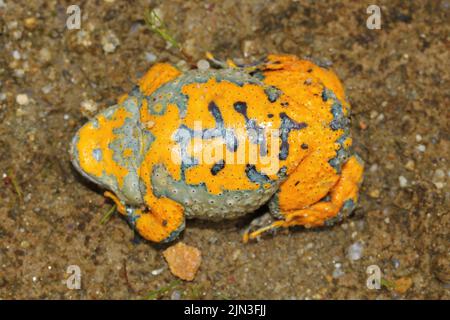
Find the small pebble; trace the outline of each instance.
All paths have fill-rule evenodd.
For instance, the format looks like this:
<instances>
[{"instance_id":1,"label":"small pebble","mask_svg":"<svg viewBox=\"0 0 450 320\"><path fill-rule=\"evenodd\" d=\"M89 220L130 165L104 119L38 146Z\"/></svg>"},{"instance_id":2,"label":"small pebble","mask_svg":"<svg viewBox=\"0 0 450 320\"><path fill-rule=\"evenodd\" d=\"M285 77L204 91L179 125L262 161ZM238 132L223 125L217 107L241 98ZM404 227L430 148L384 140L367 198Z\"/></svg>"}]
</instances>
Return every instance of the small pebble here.
<instances>
[{"instance_id":1,"label":"small pebble","mask_svg":"<svg viewBox=\"0 0 450 320\"><path fill-rule=\"evenodd\" d=\"M19 105L23 106L28 104L29 103L29 99L27 94L18 94L16 97L16 101Z\"/></svg>"},{"instance_id":2,"label":"small pebble","mask_svg":"<svg viewBox=\"0 0 450 320\"><path fill-rule=\"evenodd\" d=\"M26 249L30 247L30 243L27 241L25 240L21 242L20 245L22 248Z\"/></svg>"},{"instance_id":3,"label":"small pebble","mask_svg":"<svg viewBox=\"0 0 450 320\"><path fill-rule=\"evenodd\" d=\"M120 42L118 38L113 32L109 31L104 35L102 36L101 41L102 47L105 53L111 53L115 51L116 49L120 44Z\"/></svg>"},{"instance_id":4,"label":"small pebble","mask_svg":"<svg viewBox=\"0 0 450 320\"><path fill-rule=\"evenodd\" d=\"M362 130L366 130L368 126L366 122L364 120L360 120L359 125Z\"/></svg>"},{"instance_id":5,"label":"small pebble","mask_svg":"<svg viewBox=\"0 0 450 320\"><path fill-rule=\"evenodd\" d=\"M381 115L380 113L376 119L377 122L379 122L383 121L385 117L384 114L381 113Z\"/></svg>"},{"instance_id":6,"label":"small pebble","mask_svg":"<svg viewBox=\"0 0 450 320\"><path fill-rule=\"evenodd\" d=\"M255 41L253 40L244 40L241 47L242 47L241 49L245 58L249 57L257 51L257 47Z\"/></svg>"},{"instance_id":7,"label":"small pebble","mask_svg":"<svg viewBox=\"0 0 450 320\"><path fill-rule=\"evenodd\" d=\"M37 19L34 17L29 17L24 20L24 24L27 29L32 30L37 26Z\"/></svg>"},{"instance_id":8,"label":"small pebble","mask_svg":"<svg viewBox=\"0 0 450 320\"><path fill-rule=\"evenodd\" d=\"M378 166L377 164L373 164L369 169L369 171L373 173L377 171L378 170Z\"/></svg>"},{"instance_id":9,"label":"small pebble","mask_svg":"<svg viewBox=\"0 0 450 320\"><path fill-rule=\"evenodd\" d=\"M145 58L147 62L152 63L153 63L157 60L157 56L154 54L150 52L146 52L145 54Z\"/></svg>"},{"instance_id":10,"label":"small pebble","mask_svg":"<svg viewBox=\"0 0 450 320\"><path fill-rule=\"evenodd\" d=\"M406 164L405 163L405 168L411 171L413 171L415 168L415 164L413 160L408 160Z\"/></svg>"},{"instance_id":11,"label":"small pebble","mask_svg":"<svg viewBox=\"0 0 450 320\"><path fill-rule=\"evenodd\" d=\"M416 134L416 138L415 136L416 142L418 142L422 141L422 136L420 134Z\"/></svg>"},{"instance_id":12,"label":"small pebble","mask_svg":"<svg viewBox=\"0 0 450 320\"><path fill-rule=\"evenodd\" d=\"M12 55L15 60L19 60L21 59L21 55L20 55L19 51L15 50L12 52Z\"/></svg>"},{"instance_id":13,"label":"small pebble","mask_svg":"<svg viewBox=\"0 0 450 320\"><path fill-rule=\"evenodd\" d=\"M171 295L171 300L179 300L181 299L181 295L180 291L176 290L174 290Z\"/></svg>"},{"instance_id":14,"label":"small pebble","mask_svg":"<svg viewBox=\"0 0 450 320\"><path fill-rule=\"evenodd\" d=\"M151 273L153 276L156 276L162 273L165 269L165 267L160 267L162 268L152 270Z\"/></svg>"},{"instance_id":15,"label":"small pebble","mask_svg":"<svg viewBox=\"0 0 450 320\"><path fill-rule=\"evenodd\" d=\"M52 55L49 49L44 47L39 50L39 58L41 62L45 62L46 63L51 61L52 57Z\"/></svg>"},{"instance_id":16,"label":"small pebble","mask_svg":"<svg viewBox=\"0 0 450 320\"><path fill-rule=\"evenodd\" d=\"M378 189L373 189L375 190L371 190L369 194L370 197L374 198L378 198L380 195L380 190Z\"/></svg>"},{"instance_id":17,"label":"small pebble","mask_svg":"<svg viewBox=\"0 0 450 320\"><path fill-rule=\"evenodd\" d=\"M426 150L426 146L422 144L420 144L415 148L420 152L425 152Z\"/></svg>"},{"instance_id":18,"label":"small pebble","mask_svg":"<svg viewBox=\"0 0 450 320\"><path fill-rule=\"evenodd\" d=\"M439 180L440 180L444 179L446 175L445 174L444 170L440 169L437 169L434 174L434 179L438 181Z\"/></svg>"},{"instance_id":19,"label":"small pebble","mask_svg":"<svg viewBox=\"0 0 450 320\"><path fill-rule=\"evenodd\" d=\"M81 102L81 112L84 116L89 117L90 117L97 113L98 107L97 103L94 101L90 99L89 100L85 100Z\"/></svg>"},{"instance_id":20,"label":"small pebble","mask_svg":"<svg viewBox=\"0 0 450 320\"><path fill-rule=\"evenodd\" d=\"M20 78L21 78L25 75L25 71L22 69L15 69L14 72L15 77Z\"/></svg>"},{"instance_id":21,"label":"small pebble","mask_svg":"<svg viewBox=\"0 0 450 320\"><path fill-rule=\"evenodd\" d=\"M210 67L210 65L208 61L204 59L202 59L197 62L197 68L202 71L208 70Z\"/></svg>"},{"instance_id":22,"label":"small pebble","mask_svg":"<svg viewBox=\"0 0 450 320\"><path fill-rule=\"evenodd\" d=\"M441 182L434 182L434 186L435 185L437 189L443 189L445 185L445 183Z\"/></svg>"},{"instance_id":23,"label":"small pebble","mask_svg":"<svg viewBox=\"0 0 450 320\"><path fill-rule=\"evenodd\" d=\"M44 87L42 87L41 91L45 94L49 94L53 88L54 87L50 84L45 85Z\"/></svg>"},{"instance_id":24,"label":"small pebble","mask_svg":"<svg viewBox=\"0 0 450 320\"><path fill-rule=\"evenodd\" d=\"M355 261L361 259L361 258L363 254L363 246L361 242L356 242L354 243L348 247L347 252L347 256L349 260Z\"/></svg>"},{"instance_id":25,"label":"small pebble","mask_svg":"<svg viewBox=\"0 0 450 320\"><path fill-rule=\"evenodd\" d=\"M405 187L408 185L408 180L403 176L399 176L398 180L399 178L399 181L400 187L404 188Z\"/></svg>"},{"instance_id":26,"label":"small pebble","mask_svg":"<svg viewBox=\"0 0 450 320\"><path fill-rule=\"evenodd\" d=\"M201 254L200 250L195 247L186 245L182 242L178 242L178 243L170 247L163 252L163 255L167 262L170 270L172 274L178 277L183 280L190 281L194 279L195 275L199 268L201 263Z\"/></svg>"},{"instance_id":27,"label":"small pebble","mask_svg":"<svg viewBox=\"0 0 450 320\"><path fill-rule=\"evenodd\" d=\"M400 265L400 261L396 258L392 258L392 263L394 267L395 268L397 269Z\"/></svg>"},{"instance_id":28,"label":"small pebble","mask_svg":"<svg viewBox=\"0 0 450 320\"><path fill-rule=\"evenodd\" d=\"M341 268L341 264L340 263L336 263L335 265L335 269L333 270L332 277L335 279L342 277L345 273L344 272Z\"/></svg>"}]
</instances>

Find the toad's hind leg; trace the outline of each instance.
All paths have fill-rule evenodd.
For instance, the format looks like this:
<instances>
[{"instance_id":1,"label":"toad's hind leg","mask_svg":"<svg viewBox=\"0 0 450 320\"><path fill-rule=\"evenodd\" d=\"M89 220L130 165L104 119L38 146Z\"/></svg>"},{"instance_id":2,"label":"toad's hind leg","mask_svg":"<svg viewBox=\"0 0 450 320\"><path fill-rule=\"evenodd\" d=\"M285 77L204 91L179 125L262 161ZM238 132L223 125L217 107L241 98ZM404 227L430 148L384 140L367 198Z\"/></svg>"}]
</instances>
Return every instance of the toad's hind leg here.
<instances>
[{"instance_id":1,"label":"toad's hind leg","mask_svg":"<svg viewBox=\"0 0 450 320\"><path fill-rule=\"evenodd\" d=\"M326 189L326 184L323 189L320 184L333 182L333 177L329 176L330 180L326 181L319 179L320 183L315 186L307 186L308 191L301 187L296 189L291 187L292 183L296 184L296 180L303 172L307 168L308 164L302 163L287 181L288 185L283 184L279 192L270 204L271 212L280 219L269 225L252 232L245 233L243 238L244 242L255 238L264 232L272 229L302 225L306 227L310 227L321 226L350 213L354 209L358 196L359 187L362 181L363 169L363 161L356 155L352 155L344 165L341 172L333 186L323 195L320 200L315 201L308 205L305 203L311 195L307 193L313 191L313 195L317 196ZM286 201L286 198L290 199L295 199L297 197L297 205L291 201ZM309 171L310 175L318 174L318 172L314 172ZM284 193L289 193L287 198Z\"/></svg>"}]
</instances>

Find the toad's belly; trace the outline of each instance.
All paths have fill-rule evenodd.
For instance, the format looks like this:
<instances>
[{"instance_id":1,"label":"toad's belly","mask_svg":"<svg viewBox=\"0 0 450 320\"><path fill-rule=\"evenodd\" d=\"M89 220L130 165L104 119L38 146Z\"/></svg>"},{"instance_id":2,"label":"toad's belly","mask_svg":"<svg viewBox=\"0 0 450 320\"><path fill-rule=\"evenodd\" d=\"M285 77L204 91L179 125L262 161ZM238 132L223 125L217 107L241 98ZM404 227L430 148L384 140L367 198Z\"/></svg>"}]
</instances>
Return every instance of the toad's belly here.
<instances>
[{"instance_id":1,"label":"toad's belly","mask_svg":"<svg viewBox=\"0 0 450 320\"><path fill-rule=\"evenodd\" d=\"M153 193L158 197L166 197L175 201L184 207L184 213L187 218L197 218L210 220L233 219L254 211L267 202L277 190L281 181L279 180L269 184L261 185L257 190L224 190L218 194L213 194L209 192L205 184L190 185L182 180L177 181L172 178L162 166L155 167L152 181L153 185Z\"/></svg>"}]
</instances>

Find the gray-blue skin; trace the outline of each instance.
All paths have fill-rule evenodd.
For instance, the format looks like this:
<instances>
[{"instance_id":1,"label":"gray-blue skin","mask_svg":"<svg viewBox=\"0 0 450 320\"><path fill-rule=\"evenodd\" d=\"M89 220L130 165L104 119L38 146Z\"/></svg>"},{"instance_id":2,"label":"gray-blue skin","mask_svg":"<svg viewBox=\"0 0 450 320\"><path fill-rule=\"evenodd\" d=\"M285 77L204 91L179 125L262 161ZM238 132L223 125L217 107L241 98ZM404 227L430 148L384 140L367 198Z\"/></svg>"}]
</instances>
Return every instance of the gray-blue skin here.
<instances>
[{"instance_id":1,"label":"gray-blue skin","mask_svg":"<svg viewBox=\"0 0 450 320\"><path fill-rule=\"evenodd\" d=\"M158 104L166 107L169 103L177 105L181 117L185 117L188 97L182 93L181 88L186 84L207 82L210 78L214 78L218 81L228 81L241 86L246 83L260 85L265 88L269 100L276 100L280 94L278 89L263 84L260 79L242 71L234 69L220 69L203 71L195 70L187 72L159 88L149 96L143 95L138 88L133 89L128 98L120 104L108 108L88 122L98 126L98 116L103 115L109 120L119 106L125 107L131 116L125 120L125 125L115 132L121 137L109 143L115 161L129 170L128 174L124 179L124 187L119 187L116 177L104 173L100 178L91 176L81 169L79 163L79 155L75 146L79 138L78 132L73 139L71 149L71 157L73 165L85 177L104 188L112 191L127 208L129 222L133 225L138 217L136 210L146 207L142 196L146 194L145 183L140 179L138 170L146 154L155 138L140 122L140 112L144 99L148 102L150 114L163 115L167 109L156 110L152 107ZM186 218L199 218L211 220L217 220L240 217L257 209L268 202L270 211L274 217L281 218L276 193L280 185L287 177L282 169L275 180L268 180L262 175L249 169L247 173L249 179L254 181L262 178L260 188L256 190L223 191L220 195L209 194L205 184L194 185L186 183L184 176L178 181L173 179L162 164L154 166L151 179L154 194L158 197L167 197L183 205ZM334 129L344 129L344 134L337 141L342 147L337 153L336 157L330 160L330 164L339 172L342 166L353 153L350 149L344 147L343 143L349 135L348 124L348 118L343 115L342 106L331 90L325 89L322 96L323 99L333 99L332 112L334 118L329 125ZM343 212L334 219L330 219L330 223L339 220L354 209L354 204L352 200L344 205ZM184 159L181 165L180 170L193 165L192 159ZM132 149L133 156L126 159L122 157L124 148ZM184 229L184 225L169 237L168 242L178 235ZM95 157L101 159L101 150L95 150ZM299 130L308 124L296 124ZM250 119L246 119L248 124L254 126ZM255 139L254 143L261 143L261 139ZM263 188L264 183L269 183L269 187ZM289 125L294 126L287 121Z\"/></svg>"}]
</instances>

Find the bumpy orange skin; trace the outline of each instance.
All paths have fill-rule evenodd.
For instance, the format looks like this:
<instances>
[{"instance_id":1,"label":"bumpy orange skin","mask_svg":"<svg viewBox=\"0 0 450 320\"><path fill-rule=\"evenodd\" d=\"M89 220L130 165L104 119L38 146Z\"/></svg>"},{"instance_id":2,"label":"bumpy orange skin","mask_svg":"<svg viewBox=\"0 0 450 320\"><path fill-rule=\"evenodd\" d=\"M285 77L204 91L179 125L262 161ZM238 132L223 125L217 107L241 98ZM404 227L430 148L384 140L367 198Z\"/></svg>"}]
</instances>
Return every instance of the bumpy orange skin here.
<instances>
[{"instance_id":1,"label":"bumpy orange skin","mask_svg":"<svg viewBox=\"0 0 450 320\"><path fill-rule=\"evenodd\" d=\"M106 194L118 204L119 210L144 238L157 242L171 241L183 230L185 217L192 217L212 219L233 218L254 210L268 201L272 213L278 220L272 224L245 235L244 240L255 237L269 229L295 225L318 226L338 220L349 214L355 207L363 170L362 162L351 150L352 141L349 130L349 108L341 83L334 73L305 60L290 55L270 55L259 66L239 67L233 64L223 69L182 73L172 66L162 63L154 65L145 75L131 93L120 98L118 104L101 113L81 128L74 138L71 151L74 166L86 177L112 191ZM271 139L267 136L272 129L279 134Z\"/></svg>"}]
</instances>

